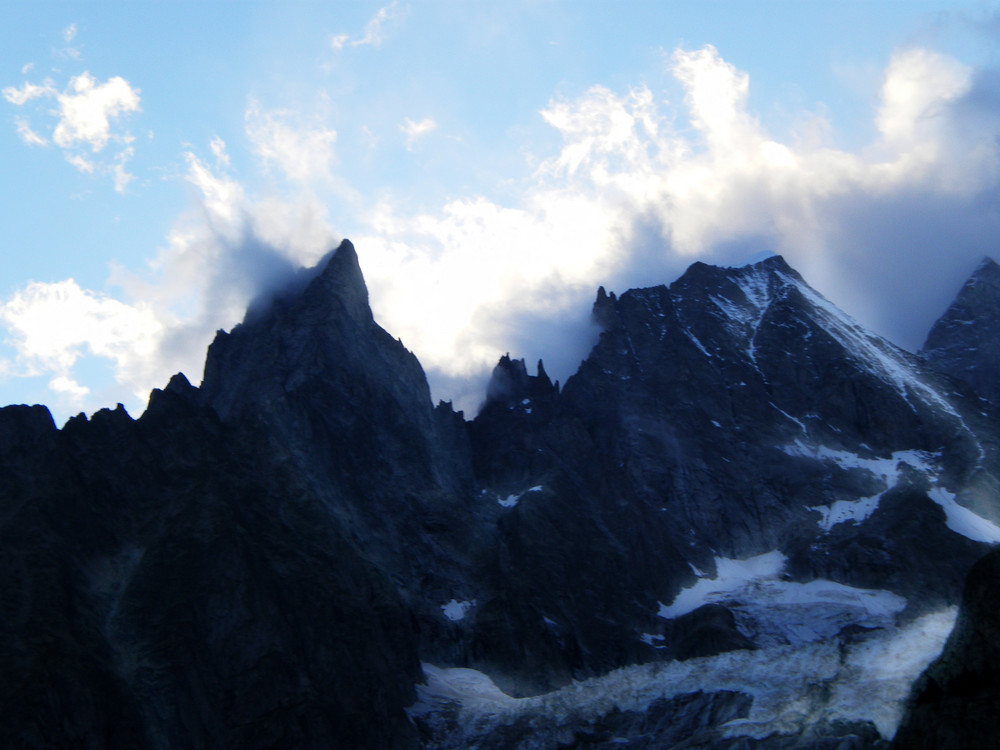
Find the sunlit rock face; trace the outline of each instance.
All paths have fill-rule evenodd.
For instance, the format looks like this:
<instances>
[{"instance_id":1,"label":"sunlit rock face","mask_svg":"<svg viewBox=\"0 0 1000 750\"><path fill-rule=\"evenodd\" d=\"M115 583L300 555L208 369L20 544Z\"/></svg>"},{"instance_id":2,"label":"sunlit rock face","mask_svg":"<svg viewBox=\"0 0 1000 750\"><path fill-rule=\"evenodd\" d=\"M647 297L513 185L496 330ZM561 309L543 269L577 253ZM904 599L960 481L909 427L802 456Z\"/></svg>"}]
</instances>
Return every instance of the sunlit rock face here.
<instances>
[{"instance_id":1,"label":"sunlit rock face","mask_svg":"<svg viewBox=\"0 0 1000 750\"><path fill-rule=\"evenodd\" d=\"M603 331L593 351L563 387L509 354L501 358L475 420L433 403L417 358L373 320L356 250L346 241L317 267L251 307L242 325L216 336L200 388L177 375L138 420L109 409L56 430L44 406L0 409L0 697L0 742L3 746L397 748L879 747L894 734L910 684L938 652L950 628L966 572L1000 537L996 412L974 389L861 328L816 292L778 256L736 269L695 264L672 285L597 295L593 318Z\"/></svg>"}]
</instances>

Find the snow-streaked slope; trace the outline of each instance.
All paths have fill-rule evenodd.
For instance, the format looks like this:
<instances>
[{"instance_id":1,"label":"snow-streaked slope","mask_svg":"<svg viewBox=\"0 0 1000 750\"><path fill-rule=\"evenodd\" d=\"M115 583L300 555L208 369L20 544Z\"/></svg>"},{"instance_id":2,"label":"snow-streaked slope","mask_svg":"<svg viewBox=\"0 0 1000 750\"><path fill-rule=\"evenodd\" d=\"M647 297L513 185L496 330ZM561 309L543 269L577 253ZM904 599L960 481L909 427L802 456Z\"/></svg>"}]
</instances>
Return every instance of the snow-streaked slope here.
<instances>
[{"instance_id":1,"label":"snow-streaked slope","mask_svg":"<svg viewBox=\"0 0 1000 750\"><path fill-rule=\"evenodd\" d=\"M904 467L922 475L930 486L928 497L944 509L947 528L974 541L988 543L1000 543L1000 527L958 503L955 494L941 485L938 463L941 454L915 450L897 451L887 458L865 457L842 450L837 450L824 446L809 446L798 440L782 449L788 455L799 456L832 463L844 470L855 470L870 473L883 484L883 492L898 485ZM878 507L881 494L850 500L842 500L827 506L811 506L810 510L820 512L819 526L827 532L838 524L847 522L860 523L869 517Z\"/></svg>"}]
</instances>

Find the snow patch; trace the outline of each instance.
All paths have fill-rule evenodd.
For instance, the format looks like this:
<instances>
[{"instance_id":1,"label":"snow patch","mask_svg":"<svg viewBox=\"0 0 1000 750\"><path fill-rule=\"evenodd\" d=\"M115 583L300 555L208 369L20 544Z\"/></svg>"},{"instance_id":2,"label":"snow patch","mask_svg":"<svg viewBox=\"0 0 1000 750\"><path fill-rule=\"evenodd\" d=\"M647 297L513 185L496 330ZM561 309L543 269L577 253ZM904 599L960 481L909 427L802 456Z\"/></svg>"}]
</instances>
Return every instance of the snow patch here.
<instances>
[{"instance_id":1,"label":"snow patch","mask_svg":"<svg viewBox=\"0 0 1000 750\"><path fill-rule=\"evenodd\" d=\"M844 500L837 501L830 506L808 506L809 510L816 511L822 514L818 524L823 530L829 532L835 525L846 522L861 523L873 514L879 505L880 495L876 495L852 501Z\"/></svg>"},{"instance_id":2,"label":"snow patch","mask_svg":"<svg viewBox=\"0 0 1000 750\"><path fill-rule=\"evenodd\" d=\"M686 335L695 345L702 353L709 357L712 357L712 355L704 346L700 341L689 329L685 327L683 331Z\"/></svg>"},{"instance_id":3,"label":"snow patch","mask_svg":"<svg viewBox=\"0 0 1000 750\"><path fill-rule=\"evenodd\" d=\"M463 620L467 614L477 604L476 600L458 601L453 599L441 606L442 612L447 619L453 622L458 622Z\"/></svg>"},{"instance_id":4,"label":"snow patch","mask_svg":"<svg viewBox=\"0 0 1000 750\"><path fill-rule=\"evenodd\" d=\"M897 451L888 458L866 458L844 451L831 449L825 446L807 446L798 440L782 449L787 455L807 457L817 460L829 461L846 470L854 469L868 471L884 484L883 492L899 484L902 466L907 465L924 475L932 486L927 495L945 511L947 528L974 541L986 543L1000 543L1000 527L958 503L955 494L940 486L937 464L941 454L915 450ZM847 522L860 523L872 515L879 506L880 494L851 501L841 500L829 506L810 506L809 509L820 513L819 525L825 531L829 531L837 524Z\"/></svg>"},{"instance_id":5,"label":"snow patch","mask_svg":"<svg viewBox=\"0 0 1000 750\"><path fill-rule=\"evenodd\" d=\"M940 487L935 487L928 492L928 496L944 510L946 517L946 525L953 531L974 541L988 543L1000 543L1000 527L976 514L971 510L958 504L955 499L955 495Z\"/></svg>"},{"instance_id":6,"label":"snow patch","mask_svg":"<svg viewBox=\"0 0 1000 750\"><path fill-rule=\"evenodd\" d=\"M518 494L512 494L504 498L497 497L498 504L506 508L511 508L516 506L523 496L529 493L542 491L544 486L539 485L530 488Z\"/></svg>"},{"instance_id":7,"label":"snow patch","mask_svg":"<svg viewBox=\"0 0 1000 750\"><path fill-rule=\"evenodd\" d=\"M638 638L641 642L654 648L659 649L666 648L662 644L665 639L664 635L656 634L644 633Z\"/></svg>"},{"instance_id":8,"label":"snow patch","mask_svg":"<svg viewBox=\"0 0 1000 750\"><path fill-rule=\"evenodd\" d=\"M754 580L778 575L783 569L786 558L780 551L774 551L744 560L735 560L724 558L716 558L717 573L715 578L702 578L690 587L682 590L669 605L660 604L658 615L666 619L672 619L688 613L709 602L722 598L739 590Z\"/></svg>"}]
</instances>

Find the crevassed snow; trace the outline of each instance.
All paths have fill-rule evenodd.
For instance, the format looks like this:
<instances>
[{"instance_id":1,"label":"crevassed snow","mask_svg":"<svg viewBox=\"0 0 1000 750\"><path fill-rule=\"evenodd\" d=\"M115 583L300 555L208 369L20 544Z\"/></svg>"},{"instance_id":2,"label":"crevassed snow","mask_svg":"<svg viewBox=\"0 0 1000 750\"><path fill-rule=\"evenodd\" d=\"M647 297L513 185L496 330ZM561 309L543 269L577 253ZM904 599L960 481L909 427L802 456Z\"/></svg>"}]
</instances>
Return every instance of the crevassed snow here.
<instances>
[{"instance_id":1,"label":"crevassed snow","mask_svg":"<svg viewBox=\"0 0 1000 750\"><path fill-rule=\"evenodd\" d=\"M717 574L713 579L701 578L690 587L681 591L670 605L660 604L658 615L670 620L709 603L725 604L734 614L740 631L758 646L805 643L833 637L850 624L872 628L892 627L896 616L906 605L906 599L888 591L857 588L822 579L801 583L779 580L787 558L778 550L768 553L743 560L716 558Z\"/></svg>"},{"instance_id":2,"label":"crevassed snow","mask_svg":"<svg viewBox=\"0 0 1000 750\"><path fill-rule=\"evenodd\" d=\"M453 622L457 622L463 620L467 614L476 604L475 600L458 601L453 599L441 606L442 612L447 619Z\"/></svg>"},{"instance_id":3,"label":"crevassed snow","mask_svg":"<svg viewBox=\"0 0 1000 750\"><path fill-rule=\"evenodd\" d=\"M560 728L587 717L598 718L612 711L645 711L655 700L697 692L737 691L751 696L753 701L748 718L727 723L723 729L728 738L748 737L761 738L777 734L793 734L818 724L839 721L871 721L886 740L894 736L912 682L939 652L954 623L957 609L953 608L924 616L901 628L891 628L854 643L839 639L795 645L774 646L752 651L738 651L677 662L663 662L620 668L600 677L573 683L557 691L519 700L502 693L488 676L465 669L441 669L425 663L426 684L417 686L418 702L408 710L411 716L427 716L451 704L459 708L451 747L473 747L480 738L504 725L527 721L540 729L532 738L532 748L557 748Z\"/></svg>"}]
</instances>

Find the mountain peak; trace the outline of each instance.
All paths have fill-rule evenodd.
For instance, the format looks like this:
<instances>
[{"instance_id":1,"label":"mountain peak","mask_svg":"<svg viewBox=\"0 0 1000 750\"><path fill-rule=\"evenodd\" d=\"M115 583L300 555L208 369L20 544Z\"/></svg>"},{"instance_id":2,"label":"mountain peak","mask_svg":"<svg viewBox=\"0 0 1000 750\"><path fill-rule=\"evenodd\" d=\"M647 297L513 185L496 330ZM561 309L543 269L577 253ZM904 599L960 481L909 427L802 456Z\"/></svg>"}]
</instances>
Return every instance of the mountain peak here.
<instances>
[{"instance_id":1,"label":"mountain peak","mask_svg":"<svg viewBox=\"0 0 1000 750\"><path fill-rule=\"evenodd\" d=\"M349 239L343 239L339 246L315 267L319 274L309 282L305 292L305 297L318 298L319 304L326 306L330 300L337 300L344 311L358 322L370 323L372 319L367 289L354 245Z\"/></svg>"},{"instance_id":2,"label":"mountain peak","mask_svg":"<svg viewBox=\"0 0 1000 750\"><path fill-rule=\"evenodd\" d=\"M981 396L995 402L1000 402L1000 313L1000 265L988 257L984 257L960 290L951 305L932 327L922 350L923 357L931 367L966 382Z\"/></svg>"}]
</instances>

